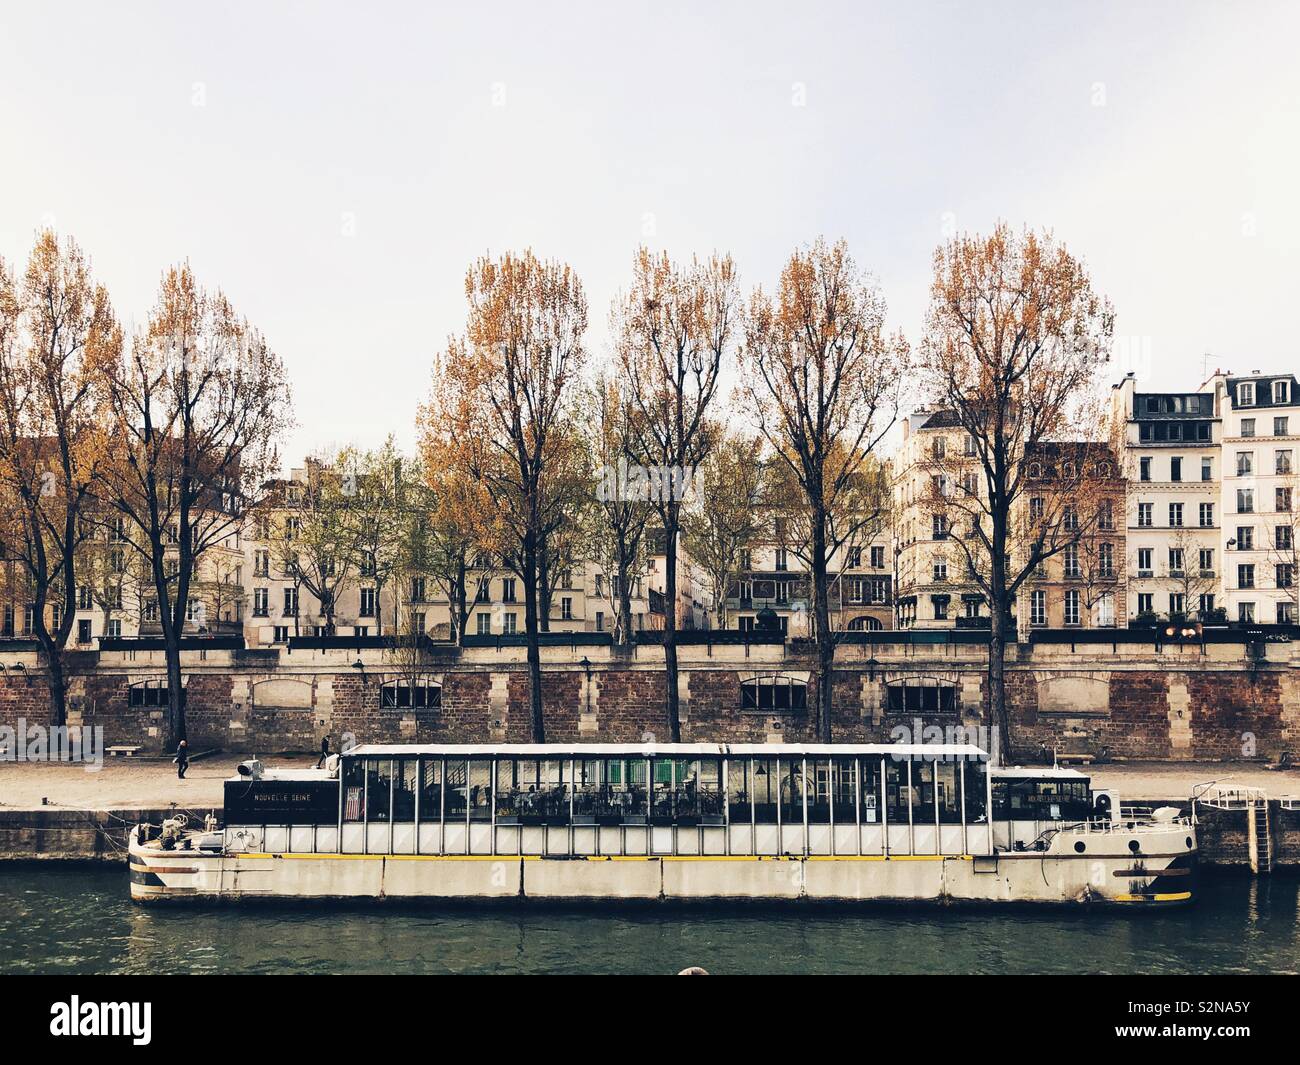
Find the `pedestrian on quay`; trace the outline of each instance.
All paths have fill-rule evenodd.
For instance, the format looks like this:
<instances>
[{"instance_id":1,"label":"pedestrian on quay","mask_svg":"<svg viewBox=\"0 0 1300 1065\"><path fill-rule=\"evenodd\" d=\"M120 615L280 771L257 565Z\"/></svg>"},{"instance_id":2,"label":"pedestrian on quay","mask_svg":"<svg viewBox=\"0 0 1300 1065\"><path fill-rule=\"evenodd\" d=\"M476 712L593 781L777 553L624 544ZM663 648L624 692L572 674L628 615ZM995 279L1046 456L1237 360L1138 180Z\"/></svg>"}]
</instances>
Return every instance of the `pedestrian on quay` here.
<instances>
[{"instance_id":1,"label":"pedestrian on quay","mask_svg":"<svg viewBox=\"0 0 1300 1065\"><path fill-rule=\"evenodd\" d=\"M176 756L174 761L178 769L178 779L184 779L189 764L188 753L188 745L186 740L182 739L179 743Z\"/></svg>"},{"instance_id":2,"label":"pedestrian on quay","mask_svg":"<svg viewBox=\"0 0 1300 1065\"><path fill-rule=\"evenodd\" d=\"M330 744L329 735L324 735L321 742L320 756L315 768L319 769L323 767L330 753Z\"/></svg>"}]
</instances>

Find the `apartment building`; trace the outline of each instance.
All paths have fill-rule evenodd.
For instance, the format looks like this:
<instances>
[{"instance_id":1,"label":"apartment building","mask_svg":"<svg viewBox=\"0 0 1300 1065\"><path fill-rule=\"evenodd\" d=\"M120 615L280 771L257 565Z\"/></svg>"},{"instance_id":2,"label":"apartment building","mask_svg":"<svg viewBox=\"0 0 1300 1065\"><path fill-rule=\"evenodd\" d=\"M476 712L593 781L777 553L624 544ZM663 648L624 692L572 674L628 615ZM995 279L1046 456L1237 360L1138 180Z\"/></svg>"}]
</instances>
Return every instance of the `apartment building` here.
<instances>
[{"instance_id":1,"label":"apartment building","mask_svg":"<svg viewBox=\"0 0 1300 1065\"><path fill-rule=\"evenodd\" d=\"M1124 525L1125 477L1113 448L1095 441L1066 441L1040 444L1025 455L1026 479L1017 509L1016 525L1035 536L1039 520L1052 524L1055 531L1044 533L1044 543L1055 544L1055 551L1031 572L1014 604L1018 631L1023 634L1034 628L1089 628L1126 626L1129 614L1123 585L1127 538Z\"/></svg>"},{"instance_id":2,"label":"apartment building","mask_svg":"<svg viewBox=\"0 0 1300 1065\"><path fill-rule=\"evenodd\" d=\"M732 627L746 632L760 627L759 612L770 611L780 631L792 637L813 636L813 590L810 569L780 520L773 520L771 536L764 543L742 553L738 574L728 590L727 611ZM893 553L888 529L880 528L863 537L863 543L846 545L832 554L828 562L829 579L828 603L833 631L879 630L893 628Z\"/></svg>"},{"instance_id":3,"label":"apartment building","mask_svg":"<svg viewBox=\"0 0 1300 1065\"><path fill-rule=\"evenodd\" d=\"M1297 451L1300 446L1300 387L1294 374L1240 376L1217 372L1202 388L1212 398L1223 419L1222 533L1223 591L1228 620L1261 624L1296 624L1297 618L1296 551L1300 481L1297 477Z\"/></svg>"},{"instance_id":4,"label":"apartment building","mask_svg":"<svg viewBox=\"0 0 1300 1065\"><path fill-rule=\"evenodd\" d=\"M925 628L980 627L988 625L987 601L969 568L967 554L953 538L967 533L959 504L960 496L977 497L983 486L972 438L961 428L954 413L948 410L921 411L902 418L902 439L894 467L896 574L898 628Z\"/></svg>"},{"instance_id":5,"label":"apartment building","mask_svg":"<svg viewBox=\"0 0 1300 1065\"><path fill-rule=\"evenodd\" d=\"M269 508L254 519L246 542L249 555L248 618L245 633L250 645L275 645L297 635L324 635L329 626L323 604L294 574L295 543L300 534L296 494L305 490L311 476L306 468L293 470L279 490L286 505ZM359 636L415 632L446 639L451 635L453 607L443 585L432 574L387 566L363 552L333 590L333 633ZM555 573L548 622L550 631L613 632L619 599L618 579L590 561L578 560ZM468 618L466 632L472 636L520 635L526 631L524 586L516 574L485 553L475 557L466 576ZM663 629L666 568L663 533L649 529L647 572L634 578L630 592L632 632ZM691 561L679 551L677 589L679 628L705 627L708 621L698 600Z\"/></svg>"},{"instance_id":6,"label":"apartment building","mask_svg":"<svg viewBox=\"0 0 1300 1065\"><path fill-rule=\"evenodd\" d=\"M1038 445L1023 457L1026 478L1011 520L1014 529L1012 567L1023 565L1026 546L1039 536L1052 553L1025 581L1012 606L1012 616L1021 634L1035 627L1085 627L1126 625L1129 612L1123 593L1126 538L1121 516L1124 509L1124 475L1113 449L1099 441L1064 441ZM911 628L984 628L990 624L989 607L975 568L987 565L982 547L972 541L973 522L980 519L987 487L974 442L951 410L923 411L903 419L903 438L898 458L895 497L899 627Z\"/></svg>"},{"instance_id":7,"label":"apartment building","mask_svg":"<svg viewBox=\"0 0 1300 1065\"><path fill-rule=\"evenodd\" d=\"M1128 557L1126 603L1128 617L1138 621L1193 618L1205 621L1222 619L1224 606L1220 592L1222 561L1222 422L1213 393L1181 392L1139 392L1133 373L1114 386L1111 395L1111 433L1116 443L1126 487L1123 504Z\"/></svg>"}]
</instances>

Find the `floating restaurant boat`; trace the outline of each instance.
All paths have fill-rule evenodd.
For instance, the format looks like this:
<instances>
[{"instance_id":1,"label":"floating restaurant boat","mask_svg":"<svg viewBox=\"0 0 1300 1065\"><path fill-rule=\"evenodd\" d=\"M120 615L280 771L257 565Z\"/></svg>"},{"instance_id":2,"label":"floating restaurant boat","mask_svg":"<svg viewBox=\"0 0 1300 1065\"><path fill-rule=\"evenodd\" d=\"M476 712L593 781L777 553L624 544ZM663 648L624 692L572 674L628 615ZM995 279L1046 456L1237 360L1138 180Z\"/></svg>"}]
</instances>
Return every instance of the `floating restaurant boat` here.
<instances>
[{"instance_id":1,"label":"floating restaurant boat","mask_svg":"<svg viewBox=\"0 0 1300 1065\"><path fill-rule=\"evenodd\" d=\"M705 900L1080 902L1151 906L1191 901L1196 854L1195 827L1173 807L1145 813L1122 807L1114 792L1093 790L1088 777L1074 768L992 768L985 752L971 745L580 745L362 745L332 758L325 769L266 769L253 760L225 784L224 827L191 825L182 817L132 830L129 850L131 893L136 900L375 899Z\"/></svg>"}]
</instances>

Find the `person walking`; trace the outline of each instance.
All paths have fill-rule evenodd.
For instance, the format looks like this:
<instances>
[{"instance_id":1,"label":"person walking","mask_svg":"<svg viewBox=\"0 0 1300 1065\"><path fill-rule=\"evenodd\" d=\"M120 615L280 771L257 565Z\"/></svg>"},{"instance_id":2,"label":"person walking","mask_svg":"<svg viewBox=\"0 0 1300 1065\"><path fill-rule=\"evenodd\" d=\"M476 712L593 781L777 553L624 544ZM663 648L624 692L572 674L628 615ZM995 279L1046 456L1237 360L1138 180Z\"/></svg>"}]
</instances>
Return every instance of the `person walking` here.
<instances>
[{"instance_id":1,"label":"person walking","mask_svg":"<svg viewBox=\"0 0 1300 1065\"><path fill-rule=\"evenodd\" d=\"M182 739L179 743L176 756L174 761L178 769L178 779L184 779L189 764L188 753L188 745L186 740Z\"/></svg>"},{"instance_id":2,"label":"person walking","mask_svg":"<svg viewBox=\"0 0 1300 1065\"><path fill-rule=\"evenodd\" d=\"M316 765L317 770L322 768L325 764L330 752L330 743L329 736L325 735L321 741L320 756Z\"/></svg>"}]
</instances>

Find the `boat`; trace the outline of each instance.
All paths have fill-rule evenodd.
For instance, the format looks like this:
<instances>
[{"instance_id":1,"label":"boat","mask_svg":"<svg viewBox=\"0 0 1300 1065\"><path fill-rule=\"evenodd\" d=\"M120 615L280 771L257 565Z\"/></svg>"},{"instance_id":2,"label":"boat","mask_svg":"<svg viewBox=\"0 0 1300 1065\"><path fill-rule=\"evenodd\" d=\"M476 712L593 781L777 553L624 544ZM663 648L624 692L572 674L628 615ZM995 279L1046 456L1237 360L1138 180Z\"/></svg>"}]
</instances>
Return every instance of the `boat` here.
<instances>
[{"instance_id":1,"label":"boat","mask_svg":"<svg viewBox=\"0 0 1300 1065\"><path fill-rule=\"evenodd\" d=\"M1136 812L1076 768L991 767L987 753L974 745L593 744L455 745L361 745L331 757L323 769L268 768L253 758L224 784L224 825L211 815L193 824L182 815L131 830L129 848L131 897L139 901L360 900L770 901L855 902L1083 903L1153 907L1191 902L1197 851L1195 825L1176 808Z\"/></svg>"}]
</instances>

